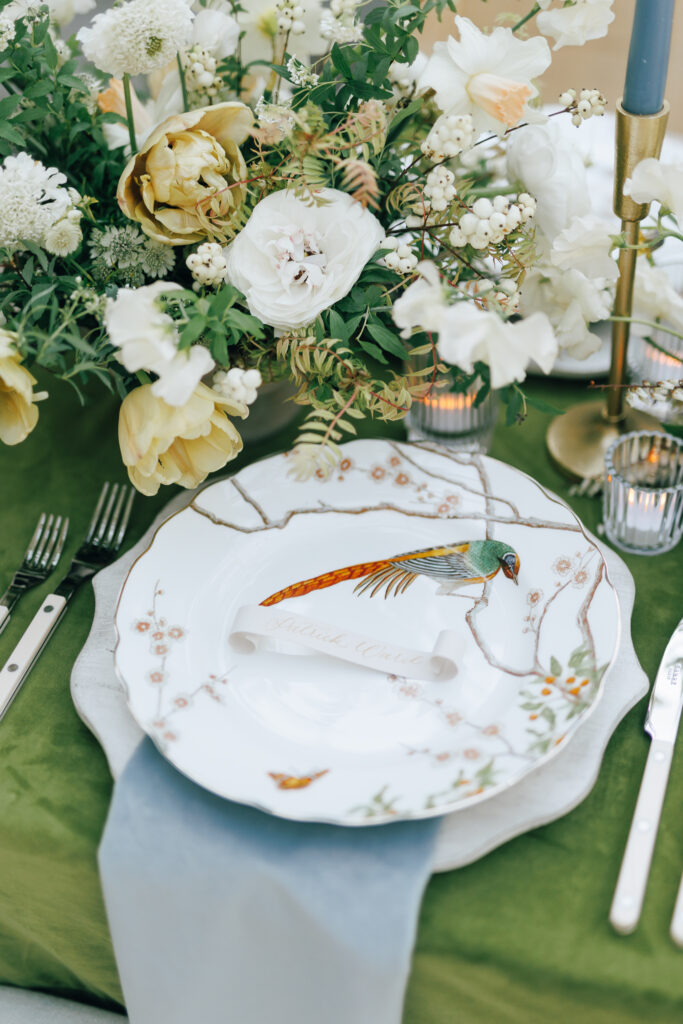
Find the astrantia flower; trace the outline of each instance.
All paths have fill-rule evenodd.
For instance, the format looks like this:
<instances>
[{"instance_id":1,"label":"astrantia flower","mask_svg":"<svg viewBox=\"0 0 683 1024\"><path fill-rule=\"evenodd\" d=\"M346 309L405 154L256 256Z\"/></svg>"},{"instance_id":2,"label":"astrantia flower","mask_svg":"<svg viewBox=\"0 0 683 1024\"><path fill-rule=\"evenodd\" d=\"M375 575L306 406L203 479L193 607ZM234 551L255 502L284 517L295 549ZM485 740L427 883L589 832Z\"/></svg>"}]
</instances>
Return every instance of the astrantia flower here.
<instances>
[{"instance_id":1,"label":"astrantia flower","mask_svg":"<svg viewBox=\"0 0 683 1024\"><path fill-rule=\"evenodd\" d=\"M537 16L536 23L539 31L555 40L554 51L568 45L580 46L590 40L603 37L607 34L608 26L616 17L611 9L614 0L577 0L571 5L541 11ZM539 6L548 8L547 0Z\"/></svg>"},{"instance_id":2,"label":"astrantia flower","mask_svg":"<svg viewBox=\"0 0 683 1024\"><path fill-rule=\"evenodd\" d=\"M679 225L683 225L683 164L666 164L655 158L647 158L636 165L632 177L624 183L624 194L629 195L637 203L648 203L654 200L658 201L675 215Z\"/></svg>"},{"instance_id":3,"label":"astrantia flower","mask_svg":"<svg viewBox=\"0 0 683 1024\"><path fill-rule=\"evenodd\" d=\"M518 39L509 28L497 27L487 36L468 19L456 15L455 22L460 38L449 37L447 41L435 43L433 53L419 81L419 90L434 89L437 106L447 113L472 115L475 133L491 130L503 134L506 129L534 116L527 103L539 93L531 81L544 72L551 62L550 50L545 40L540 37L523 40Z\"/></svg>"},{"instance_id":4,"label":"astrantia flower","mask_svg":"<svg viewBox=\"0 0 683 1024\"><path fill-rule=\"evenodd\" d=\"M228 416L245 417L248 413L247 406L221 396L203 384L198 384L181 406L170 405L154 393L154 386L146 385L136 388L127 395L122 404L119 417L119 441L123 462L127 467L130 480L139 491L147 495L156 494L161 484L178 484L187 488L197 487L209 473L221 468L242 450L242 438Z\"/></svg>"},{"instance_id":5,"label":"astrantia flower","mask_svg":"<svg viewBox=\"0 0 683 1024\"><path fill-rule=\"evenodd\" d=\"M138 289L122 288L114 300L108 300L105 318L105 324L112 344L119 349L116 357L131 373L142 369L154 373L160 378L151 385L153 394L161 398L170 405L179 406L186 402L203 376L213 368L214 363L206 348L198 344L181 351L177 350L179 338L175 324L170 316L162 310L158 300L162 294L178 290L180 286L173 283L158 282Z\"/></svg>"},{"instance_id":6,"label":"astrantia flower","mask_svg":"<svg viewBox=\"0 0 683 1024\"><path fill-rule=\"evenodd\" d=\"M34 428L38 420L38 411L34 402L46 397L46 393L36 394L32 390L37 380L21 365L21 357L16 346L16 335L0 326L0 441L8 445L14 445L23 441Z\"/></svg>"},{"instance_id":7,"label":"astrantia flower","mask_svg":"<svg viewBox=\"0 0 683 1024\"><path fill-rule=\"evenodd\" d=\"M346 193L325 187L314 194L322 205L309 205L285 190L273 193L258 203L245 227L227 249L228 280L245 295L250 312L266 324L286 330L309 325L319 313L347 295L384 237L384 230L377 219Z\"/></svg>"},{"instance_id":8,"label":"astrantia flower","mask_svg":"<svg viewBox=\"0 0 683 1024\"><path fill-rule=\"evenodd\" d=\"M89 241L90 254L92 259L102 261L106 266L123 270L139 266L141 262L141 251L146 237L138 228L126 225L122 227L109 226L104 230L94 229L91 233Z\"/></svg>"},{"instance_id":9,"label":"astrantia flower","mask_svg":"<svg viewBox=\"0 0 683 1024\"><path fill-rule=\"evenodd\" d=\"M173 249L166 245L147 238L140 254L140 266L147 277L163 279L173 269L175 262L175 255Z\"/></svg>"},{"instance_id":10,"label":"astrantia flower","mask_svg":"<svg viewBox=\"0 0 683 1024\"><path fill-rule=\"evenodd\" d=\"M616 280L619 274L617 262L611 256L614 244L612 224L594 215L588 215L581 217L574 217L569 226L554 238L550 258L553 265L565 270L577 269L587 276L593 278L605 278L609 280Z\"/></svg>"},{"instance_id":11,"label":"astrantia flower","mask_svg":"<svg viewBox=\"0 0 683 1024\"><path fill-rule=\"evenodd\" d=\"M64 186L66 177L54 168L46 168L40 161L34 160L28 153L22 152L15 156L7 156L0 168L0 247L14 248L23 240L30 241L42 246L47 232L55 223L63 218L73 205L72 196Z\"/></svg>"},{"instance_id":12,"label":"astrantia flower","mask_svg":"<svg viewBox=\"0 0 683 1024\"><path fill-rule=\"evenodd\" d=\"M551 323L545 315L539 312L515 323L503 321L497 314L482 310L472 302L460 301L449 307L441 325L437 347L439 355L445 362L456 365L467 373L472 372L476 362L486 363L490 370L492 388L497 389L524 379L527 365L532 359L547 374L557 358L558 347Z\"/></svg>"},{"instance_id":13,"label":"astrantia flower","mask_svg":"<svg viewBox=\"0 0 683 1024\"><path fill-rule=\"evenodd\" d=\"M186 47L191 36L193 13L186 0L128 0L120 5L95 16L90 27L81 29L77 34L84 55L102 71L120 78L125 72L131 75L148 74L175 60L177 52Z\"/></svg>"},{"instance_id":14,"label":"astrantia flower","mask_svg":"<svg viewBox=\"0 0 683 1024\"><path fill-rule=\"evenodd\" d=\"M613 295L604 279L592 280L577 270L562 271L555 267L538 263L528 270L521 290L520 303L520 312L527 317L538 311L545 313L553 326L560 348L574 358L583 359L600 348L601 339L590 331L590 324L604 319L610 315Z\"/></svg>"}]
</instances>

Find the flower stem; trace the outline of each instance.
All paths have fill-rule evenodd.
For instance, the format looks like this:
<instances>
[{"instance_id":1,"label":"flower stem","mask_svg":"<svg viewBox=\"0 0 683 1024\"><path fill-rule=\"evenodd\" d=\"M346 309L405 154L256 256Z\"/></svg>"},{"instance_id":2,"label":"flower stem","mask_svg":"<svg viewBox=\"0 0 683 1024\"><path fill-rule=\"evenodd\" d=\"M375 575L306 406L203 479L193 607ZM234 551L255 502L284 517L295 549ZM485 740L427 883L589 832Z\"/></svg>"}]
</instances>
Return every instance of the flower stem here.
<instances>
[{"instance_id":1,"label":"flower stem","mask_svg":"<svg viewBox=\"0 0 683 1024\"><path fill-rule=\"evenodd\" d=\"M514 33L527 23L532 18L538 13L540 9L540 5L537 3L535 3L532 9L523 17L512 27L512 32Z\"/></svg>"},{"instance_id":2,"label":"flower stem","mask_svg":"<svg viewBox=\"0 0 683 1024\"><path fill-rule=\"evenodd\" d=\"M189 109L189 103L184 69L182 63L180 52L177 52L176 57L181 86L183 102L183 108L186 113Z\"/></svg>"},{"instance_id":3,"label":"flower stem","mask_svg":"<svg viewBox=\"0 0 683 1024\"><path fill-rule=\"evenodd\" d=\"M131 148L131 155L135 155L137 151L137 146L133 113L130 82L130 77L128 73L123 73L123 84L129 137Z\"/></svg>"},{"instance_id":4,"label":"flower stem","mask_svg":"<svg viewBox=\"0 0 683 1024\"><path fill-rule=\"evenodd\" d=\"M680 340L683 340L683 334L668 327L664 324L652 321L630 317L613 315L608 318L611 321L635 323L665 332ZM675 359L683 362L679 357L660 346L651 339L647 340L656 348Z\"/></svg>"}]
</instances>

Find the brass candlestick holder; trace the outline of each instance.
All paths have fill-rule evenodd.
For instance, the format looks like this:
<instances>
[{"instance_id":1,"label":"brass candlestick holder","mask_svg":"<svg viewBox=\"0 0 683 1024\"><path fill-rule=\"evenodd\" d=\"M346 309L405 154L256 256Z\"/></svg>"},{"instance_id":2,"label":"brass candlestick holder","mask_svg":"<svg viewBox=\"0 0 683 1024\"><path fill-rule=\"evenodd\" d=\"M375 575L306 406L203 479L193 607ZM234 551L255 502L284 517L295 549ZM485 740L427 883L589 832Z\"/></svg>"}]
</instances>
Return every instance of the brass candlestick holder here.
<instances>
[{"instance_id":1,"label":"brass candlestick holder","mask_svg":"<svg viewBox=\"0 0 683 1024\"><path fill-rule=\"evenodd\" d=\"M549 453L556 465L569 476L576 479L599 476L603 473L605 452L619 435L636 430L650 430L657 427L657 419L624 405L624 386L627 382L626 360L630 323L614 320L612 330L612 349L607 401L588 401L575 406L553 420L549 427L546 440ZM614 211L621 220L627 248L621 249L618 262L619 270L613 315L628 318L631 314L640 221L648 214L649 204L639 204L623 194L623 183L631 176L636 165L645 158L659 156L665 133L670 104L665 100L662 109L654 115L634 115L627 112L619 101L617 105Z\"/></svg>"}]
</instances>

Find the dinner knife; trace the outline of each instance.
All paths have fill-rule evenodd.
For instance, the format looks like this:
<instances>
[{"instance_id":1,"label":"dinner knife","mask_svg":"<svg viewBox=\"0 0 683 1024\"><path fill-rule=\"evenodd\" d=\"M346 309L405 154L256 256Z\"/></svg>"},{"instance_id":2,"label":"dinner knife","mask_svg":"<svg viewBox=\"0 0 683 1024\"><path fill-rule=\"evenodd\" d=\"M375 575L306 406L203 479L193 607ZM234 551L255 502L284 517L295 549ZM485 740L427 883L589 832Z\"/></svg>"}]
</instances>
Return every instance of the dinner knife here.
<instances>
[{"instance_id":1,"label":"dinner knife","mask_svg":"<svg viewBox=\"0 0 683 1024\"><path fill-rule=\"evenodd\" d=\"M645 767L630 831L610 912L610 922L619 933L628 934L634 930L640 917L662 807L668 779L683 702L683 618L667 644L652 690L644 728L652 740Z\"/></svg>"}]
</instances>

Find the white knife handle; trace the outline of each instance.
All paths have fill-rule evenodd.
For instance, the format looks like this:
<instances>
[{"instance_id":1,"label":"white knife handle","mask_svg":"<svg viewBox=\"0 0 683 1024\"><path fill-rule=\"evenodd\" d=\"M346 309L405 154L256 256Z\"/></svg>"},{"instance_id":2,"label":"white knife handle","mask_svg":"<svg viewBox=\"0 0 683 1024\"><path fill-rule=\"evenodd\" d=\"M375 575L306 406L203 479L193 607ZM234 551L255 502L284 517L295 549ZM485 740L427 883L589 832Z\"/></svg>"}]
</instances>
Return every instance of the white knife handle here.
<instances>
[{"instance_id":1,"label":"white knife handle","mask_svg":"<svg viewBox=\"0 0 683 1024\"><path fill-rule=\"evenodd\" d=\"M677 898L672 919L670 932L672 940L678 945L683 947L683 878L682 876L678 892Z\"/></svg>"},{"instance_id":2,"label":"white knife handle","mask_svg":"<svg viewBox=\"0 0 683 1024\"><path fill-rule=\"evenodd\" d=\"M673 744L666 741L652 740L642 779L632 823L610 912L610 922L617 931L623 934L629 934L635 929L640 917L665 793L673 754Z\"/></svg>"},{"instance_id":3,"label":"white knife handle","mask_svg":"<svg viewBox=\"0 0 683 1024\"><path fill-rule=\"evenodd\" d=\"M56 626L66 605L66 598L51 594L45 599L0 672L0 719L3 717L47 640Z\"/></svg>"},{"instance_id":4,"label":"white knife handle","mask_svg":"<svg viewBox=\"0 0 683 1024\"><path fill-rule=\"evenodd\" d=\"M9 609L6 605L0 603L0 633L2 632L6 623L9 618L10 614Z\"/></svg>"}]
</instances>

